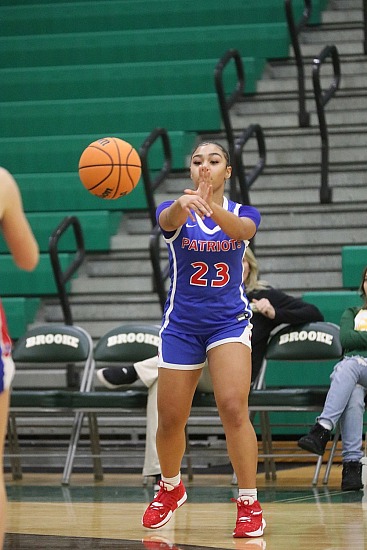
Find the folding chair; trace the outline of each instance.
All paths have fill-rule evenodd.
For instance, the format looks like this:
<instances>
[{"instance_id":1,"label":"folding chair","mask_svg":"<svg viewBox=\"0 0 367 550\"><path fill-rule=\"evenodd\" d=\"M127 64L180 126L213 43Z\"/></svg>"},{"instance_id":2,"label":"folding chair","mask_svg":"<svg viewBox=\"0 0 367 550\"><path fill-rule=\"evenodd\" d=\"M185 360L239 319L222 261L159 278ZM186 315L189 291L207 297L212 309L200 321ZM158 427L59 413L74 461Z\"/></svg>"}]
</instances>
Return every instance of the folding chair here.
<instances>
[{"instance_id":1,"label":"folding chair","mask_svg":"<svg viewBox=\"0 0 367 550\"><path fill-rule=\"evenodd\" d=\"M316 381L311 384L302 382L309 364L315 364L321 368L323 364L326 365L328 376L331 370L330 361L336 362L342 357L342 348L339 337L339 327L335 324L327 322L314 322L295 326L287 325L275 333L269 340L266 353L266 363L263 368L263 383L251 391L249 403L252 412L267 413L263 418L265 425L263 435L267 451L265 456L275 459L282 456L290 456L286 454L275 453L272 449L272 437L270 421L268 413L276 411L281 412L305 412L322 410L329 386ZM287 363L292 363L292 368L298 369L297 374L297 384L267 387L265 379L269 361L275 361L280 364L276 368L280 368ZM316 486L322 462L322 457L318 458L312 483Z\"/></svg>"},{"instance_id":2,"label":"folding chair","mask_svg":"<svg viewBox=\"0 0 367 550\"><path fill-rule=\"evenodd\" d=\"M133 323L129 323L118 326L104 334L98 341L94 351L95 364L98 368L111 367L120 368L156 356L158 352L159 335L160 325ZM132 384L126 385L117 390L102 390L97 389L89 397L93 400L89 403L97 415L120 415L127 414L131 420L132 413L144 417L148 426L151 419L147 415L148 399L156 399L156 394L151 394L143 383L139 381ZM99 437L95 432L94 437ZM100 444L96 439L95 444Z\"/></svg>"},{"instance_id":3,"label":"folding chair","mask_svg":"<svg viewBox=\"0 0 367 550\"><path fill-rule=\"evenodd\" d=\"M130 365L134 363L157 355L159 339L159 334L160 326L151 324L131 323L120 325L109 331L99 339L94 351L94 358L100 368L107 366L123 366L125 362Z\"/></svg>"},{"instance_id":4,"label":"folding chair","mask_svg":"<svg viewBox=\"0 0 367 550\"><path fill-rule=\"evenodd\" d=\"M13 356L16 366L16 374L11 394L8 433L8 441L13 479L22 479L21 457L17 427L17 418L23 416L34 417L38 416L43 418L54 415L65 415L73 417L72 430L68 452L69 460L71 468L82 426L84 413L80 411L74 413L72 396L76 390L83 393L91 391L93 376L93 343L89 334L82 327L60 324L44 324L28 330L16 343L13 350ZM77 390L68 385L70 370L80 373L80 384ZM95 474L98 479L100 467L97 459L94 463ZM34 381L35 377L42 382L39 387L35 387ZM93 417L89 416L90 427L93 427ZM92 453L95 457L95 451L92 447ZM63 480L66 474L64 469Z\"/></svg>"},{"instance_id":5,"label":"folding chair","mask_svg":"<svg viewBox=\"0 0 367 550\"><path fill-rule=\"evenodd\" d=\"M338 423L335 429L335 432L333 437L333 441L326 467L323 479L322 481L324 485L327 485L328 483L332 465L336 454L337 446L341 433L340 424ZM367 430L365 434L364 451L363 464L367 464ZM365 410L367 410L367 393L365 399Z\"/></svg>"}]
</instances>

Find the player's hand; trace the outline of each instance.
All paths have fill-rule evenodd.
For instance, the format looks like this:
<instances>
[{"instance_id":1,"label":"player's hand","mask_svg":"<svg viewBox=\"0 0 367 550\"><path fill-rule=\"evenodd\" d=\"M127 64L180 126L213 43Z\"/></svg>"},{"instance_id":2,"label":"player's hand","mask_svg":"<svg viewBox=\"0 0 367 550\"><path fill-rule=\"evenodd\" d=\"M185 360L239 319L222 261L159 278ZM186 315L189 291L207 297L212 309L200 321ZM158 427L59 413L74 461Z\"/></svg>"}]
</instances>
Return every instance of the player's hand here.
<instances>
[{"instance_id":1,"label":"player's hand","mask_svg":"<svg viewBox=\"0 0 367 550\"><path fill-rule=\"evenodd\" d=\"M272 305L268 299L264 298L263 298L259 300L254 299L252 303L255 305L254 312L256 308L256 313L260 313L266 317L270 319L274 319L276 314L274 307Z\"/></svg>"},{"instance_id":2,"label":"player's hand","mask_svg":"<svg viewBox=\"0 0 367 550\"><path fill-rule=\"evenodd\" d=\"M190 189L184 189L185 194L192 195L196 195L201 197L209 206L211 211L211 205L213 198L213 190L212 188L210 170L205 166L200 166L199 171L199 177L196 190Z\"/></svg>"},{"instance_id":3,"label":"player's hand","mask_svg":"<svg viewBox=\"0 0 367 550\"><path fill-rule=\"evenodd\" d=\"M212 211L208 203L198 194L195 192L192 194L188 193L182 196L177 200L182 210L186 212L193 222L197 222L193 213L196 213L202 220L206 217L211 217Z\"/></svg>"}]
</instances>

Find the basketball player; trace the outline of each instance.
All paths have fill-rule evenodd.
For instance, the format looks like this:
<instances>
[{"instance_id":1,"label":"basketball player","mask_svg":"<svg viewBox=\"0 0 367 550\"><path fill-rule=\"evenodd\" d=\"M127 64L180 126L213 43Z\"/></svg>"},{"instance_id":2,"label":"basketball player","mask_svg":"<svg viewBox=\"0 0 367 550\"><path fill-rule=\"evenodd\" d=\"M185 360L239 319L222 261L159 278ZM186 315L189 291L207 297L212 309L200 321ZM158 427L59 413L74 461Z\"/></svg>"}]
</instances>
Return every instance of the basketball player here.
<instances>
[{"instance_id":1,"label":"basketball player","mask_svg":"<svg viewBox=\"0 0 367 550\"><path fill-rule=\"evenodd\" d=\"M14 179L8 171L0 167L0 214L2 233L16 265L21 269L28 271L34 270L38 263L39 255L38 246L24 213L21 198L18 187ZM6 518L6 508L7 500L4 480L3 463L4 446L6 433L9 405L9 390L14 374L14 365L11 355L11 341L8 331L3 308L0 301L0 447L0 548L3 548Z\"/></svg>"},{"instance_id":2,"label":"basketball player","mask_svg":"<svg viewBox=\"0 0 367 550\"><path fill-rule=\"evenodd\" d=\"M244 265L244 279L246 294L251 303L253 315L251 319L252 329L251 345L252 349L252 382L258 375L265 355L268 338L273 330L280 325L285 324L295 325L307 322L324 321L323 315L317 307L271 286L267 281L259 279L259 269L257 260L252 250L248 247L243 261ZM98 378L103 385L112 390L131 384L140 379L148 389L146 442L143 472L143 477L155 477L154 491L159 490L158 482L160 478L160 468L156 450L155 434L157 429L156 384L158 373L158 358L156 356L137 362L131 366L102 368L97 371ZM198 384L198 391L212 392L212 384L206 368L204 368Z\"/></svg>"},{"instance_id":3,"label":"basketball player","mask_svg":"<svg viewBox=\"0 0 367 550\"><path fill-rule=\"evenodd\" d=\"M243 258L250 239L254 236L260 221L260 214L255 208L230 201L224 195L225 182L232 175L228 152L219 144L207 142L199 145L192 154L190 166L194 189L188 189L175 201L164 202L157 209L157 219L168 247L171 284L163 315L159 353L157 449L162 473L159 491L144 513L142 522L145 527L155 529L167 523L176 509L186 501L187 495L180 474L181 463L185 448L185 428L190 412L193 397L203 366L207 360L217 404L226 436L228 454L238 479L237 522L233 533L233 537L258 537L263 534L265 523L257 496L256 482L257 460L257 439L248 415L248 397L251 380L251 311L243 283Z\"/></svg>"}]
</instances>

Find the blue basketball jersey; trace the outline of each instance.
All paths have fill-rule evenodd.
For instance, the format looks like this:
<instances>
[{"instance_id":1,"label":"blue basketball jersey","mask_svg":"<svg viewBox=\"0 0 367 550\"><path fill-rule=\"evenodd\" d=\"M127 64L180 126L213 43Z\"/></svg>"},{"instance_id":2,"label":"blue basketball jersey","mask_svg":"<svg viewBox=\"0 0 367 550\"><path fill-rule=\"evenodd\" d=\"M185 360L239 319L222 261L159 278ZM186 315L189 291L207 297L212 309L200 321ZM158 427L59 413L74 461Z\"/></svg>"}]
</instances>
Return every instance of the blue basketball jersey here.
<instances>
[{"instance_id":1,"label":"blue basketball jersey","mask_svg":"<svg viewBox=\"0 0 367 550\"><path fill-rule=\"evenodd\" d=\"M195 223L188 217L186 223L173 232L162 231L168 247L170 275L171 283L163 315L163 327L183 332L204 334L213 332L245 318L250 320L251 312L244 288L242 260L249 241L239 241L229 238L211 218L202 219L195 215ZM260 214L254 207L240 205L224 197L223 207L235 215L252 219L257 228L260 222ZM157 221L162 210L171 205L173 201L166 201L157 208Z\"/></svg>"}]
</instances>

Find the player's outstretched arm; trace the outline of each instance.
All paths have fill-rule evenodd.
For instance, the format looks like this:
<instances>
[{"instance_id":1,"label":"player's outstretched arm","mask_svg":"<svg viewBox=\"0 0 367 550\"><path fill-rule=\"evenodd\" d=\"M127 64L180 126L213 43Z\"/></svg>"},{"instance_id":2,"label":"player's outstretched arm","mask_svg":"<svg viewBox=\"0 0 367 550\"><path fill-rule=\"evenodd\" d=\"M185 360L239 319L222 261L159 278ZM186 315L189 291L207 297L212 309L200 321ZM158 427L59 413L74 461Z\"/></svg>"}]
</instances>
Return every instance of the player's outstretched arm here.
<instances>
[{"instance_id":1,"label":"player's outstretched arm","mask_svg":"<svg viewBox=\"0 0 367 550\"><path fill-rule=\"evenodd\" d=\"M0 213L1 225L4 238L16 264L19 268L29 271L34 270L38 263L39 257L39 247L24 212L20 192L17 183L10 173L5 168L0 168Z\"/></svg>"},{"instance_id":2,"label":"player's outstretched arm","mask_svg":"<svg viewBox=\"0 0 367 550\"><path fill-rule=\"evenodd\" d=\"M159 217L159 223L162 229L166 231L173 231L184 224L188 217L195 222L194 212L202 218L210 216L212 211L209 205L202 197L196 193L191 195L185 194L180 197L168 207L162 211Z\"/></svg>"}]
</instances>

